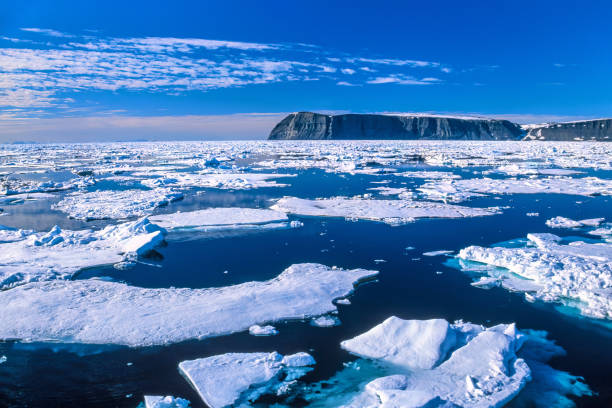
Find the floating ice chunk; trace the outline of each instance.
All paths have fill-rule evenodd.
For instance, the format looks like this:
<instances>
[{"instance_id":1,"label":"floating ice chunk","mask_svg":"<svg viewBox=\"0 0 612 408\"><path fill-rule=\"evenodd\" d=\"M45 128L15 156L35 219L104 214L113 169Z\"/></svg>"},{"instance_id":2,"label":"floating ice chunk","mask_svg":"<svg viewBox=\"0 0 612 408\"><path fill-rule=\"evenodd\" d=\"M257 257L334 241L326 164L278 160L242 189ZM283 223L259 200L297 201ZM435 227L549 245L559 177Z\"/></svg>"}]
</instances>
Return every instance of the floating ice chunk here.
<instances>
[{"instance_id":1,"label":"floating ice chunk","mask_svg":"<svg viewBox=\"0 0 612 408\"><path fill-rule=\"evenodd\" d=\"M285 213L266 209L244 208L230 207L228 208L213 208L188 212L180 212L169 214L162 214L149 217L151 221L162 227L170 230L175 229L226 229L237 228L275 223L287 221L288 219Z\"/></svg>"},{"instance_id":2,"label":"floating ice chunk","mask_svg":"<svg viewBox=\"0 0 612 408\"><path fill-rule=\"evenodd\" d=\"M0 196L23 195L35 193L44 193L67 190L75 188L83 188L95 184L95 180L90 177L79 177L65 182L43 181L14 179L0 178ZM37 198L49 198L41 195Z\"/></svg>"},{"instance_id":3,"label":"floating ice chunk","mask_svg":"<svg viewBox=\"0 0 612 408\"><path fill-rule=\"evenodd\" d=\"M461 201L484 194L541 194L546 193L590 196L595 195L612 195L612 180L594 177L572 178L566 177L557 177L553 178L500 179L482 178L429 182L417 189L431 199Z\"/></svg>"},{"instance_id":4,"label":"floating ice chunk","mask_svg":"<svg viewBox=\"0 0 612 408\"><path fill-rule=\"evenodd\" d=\"M286 197L277 201L271 208L278 211L307 216L340 217L351 219L356 219L380 221L394 225L411 222L416 218L458 218L491 215L498 213L495 209L475 208L422 201L400 200L377 200L340 198L310 200L291 197Z\"/></svg>"},{"instance_id":5,"label":"floating ice chunk","mask_svg":"<svg viewBox=\"0 0 612 408\"><path fill-rule=\"evenodd\" d=\"M310 355L303 353L285 357L275 352L270 353L231 353L194 360L184 361L179 364L179 369L196 390L205 403L211 408L219 408L231 406L240 406L242 402L247 404L266 394L276 394L283 393L292 382L312 370L311 366L316 363Z\"/></svg>"},{"instance_id":6,"label":"floating ice chunk","mask_svg":"<svg viewBox=\"0 0 612 408\"><path fill-rule=\"evenodd\" d=\"M544 168L538 167L529 163L524 163L522 164L511 164L498 167L495 171L501 173L512 175L545 175L564 176L578 174L583 172L569 169L551 168Z\"/></svg>"},{"instance_id":7,"label":"floating ice chunk","mask_svg":"<svg viewBox=\"0 0 612 408\"><path fill-rule=\"evenodd\" d=\"M557 216L546 221L546 225L552 228L578 228L582 227L587 226L595 227L601 224L605 219L603 218L597 218L581 220L577 221L561 216Z\"/></svg>"},{"instance_id":8,"label":"floating ice chunk","mask_svg":"<svg viewBox=\"0 0 612 408\"><path fill-rule=\"evenodd\" d=\"M438 250L434 251L424 252L423 255L426 256L431 257L443 255L449 255L453 253L455 251L449 250Z\"/></svg>"},{"instance_id":9,"label":"floating ice chunk","mask_svg":"<svg viewBox=\"0 0 612 408\"><path fill-rule=\"evenodd\" d=\"M1 357L0 355L0 364L4 363L8 360L6 356L2 355Z\"/></svg>"},{"instance_id":10,"label":"floating ice chunk","mask_svg":"<svg viewBox=\"0 0 612 408\"><path fill-rule=\"evenodd\" d=\"M591 395L590 389L577 377L551 368L545 362L564 351L547 338L544 332L520 331L511 323L487 328L469 323L457 322L453 324L437 319L425 321L407 320L392 317L369 331L341 344L343 348L366 359L349 364L321 387L316 384L305 388L303 397L314 407L434 407L501 407L517 397L523 389L528 390L522 401L527 406L554 406L567 399L566 395ZM540 392L545 393L546 404L541 404L538 399ZM369 364L371 359L377 364Z\"/></svg>"},{"instance_id":11,"label":"floating ice chunk","mask_svg":"<svg viewBox=\"0 0 612 408\"><path fill-rule=\"evenodd\" d=\"M144 399L145 408L190 408L190 403L188 400L171 396L145 396Z\"/></svg>"},{"instance_id":12,"label":"floating ice chunk","mask_svg":"<svg viewBox=\"0 0 612 408\"><path fill-rule=\"evenodd\" d=\"M249 334L256 336L273 336L278 334L278 330L273 326L269 325L262 326L256 325L252 325L249 329Z\"/></svg>"},{"instance_id":13,"label":"floating ice chunk","mask_svg":"<svg viewBox=\"0 0 612 408\"><path fill-rule=\"evenodd\" d=\"M195 174L181 173L173 173L169 177L157 179L147 179L140 182L144 185L153 188L161 186L213 188L238 190L271 187L285 187L289 184L276 183L275 178L294 177L294 174L254 173L228 173L224 172L216 173L210 173L204 172Z\"/></svg>"},{"instance_id":14,"label":"floating ice chunk","mask_svg":"<svg viewBox=\"0 0 612 408\"><path fill-rule=\"evenodd\" d=\"M437 179L456 179L460 178L460 176L451 172L435 171L424 171L409 171L397 173L393 175L409 178L413 178L432 179L430 180Z\"/></svg>"},{"instance_id":15,"label":"floating ice chunk","mask_svg":"<svg viewBox=\"0 0 612 408\"><path fill-rule=\"evenodd\" d=\"M337 326L341 324L340 320L337 317L333 316L321 316L311 320L311 324L314 326L319 327L330 327Z\"/></svg>"},{"instance_id":16,"label":"floating ice chunk","mask_svg":"<svg viewBox=\"0 0 612 408\"><path fill-rule=\"evenodd\" d=\"M603 319L612 319L612 243L589 243L581 241L576 241L563 245L560 237L552 234L529 234L527 246L517 248L495 247L489 248L473 246L461 250L458 255L460 259L482 263L491 266L480 271L495 277L499 275L499 268L504 268L509 272L500 276L502 285L512 290L526 291L536 298L545 301L562 303L578 309L583 315ZM470 269L467 264L464 269Z\"/></svg>"},{"instance_id":17,"label":"floating ice chunk","mask_svg":"<svg viewBox=\"0 0 612 408\"><path fill-rule=\"evenodd\" d=\"M0 205L9 205L22 203L26 201L32 201L53 198L57 195L46 193L20 193L22 194L6 195L0 195Z\"/></svg>"},{"instance_id":18,"label":"floating ice chunk","mask_svg":"<svg viewBox=\"0 0 612 408\"><path fill-rule=\"evenodd\" d=\"M383 186L379 187L368 188L369 191L374 191L383 196L397 196L402 199L408 199L413 198L413 193L406 188L402 187L398 188L386 187Z\"/></svg>"},{"instance_id":19,"label":"floating ice chunk","mask_svg":"<svg viewBox=\"0 0 612 408\"><path fill-rule=\"evenodd\" d=\"M85 220L102 219L122 219L141 216L150 214L155 208L183 198L183 194L169 189L160 189L149 190L121 190L115 191L107 190L92 192L78 192L67 196L52 207L66 213L72 218Z\"/></svg>"},{"instance_id":20,"label":"floating ice chunk","mask_svg":"<svg viewBox=\"0 0 612 408\"><path fill-rule=\"evenodd\" d=\"M441 319L423 320L403 320L396 317L391 317L367 332L356 337L342 342L341 347L350 352L361 357L380 360L412 369L421 368L419 369L431 368L437 364L455 344L456 340L454 332L446 321Z\"/></svg>"},{"instance_id":21,"label":"floating ice chunk","mask_svg":"<svg viewBox=\"0 0 612 408\"><path fill-rule=\"evenodd\" d=\"M99 231L85 230L75 231L63 230L56 226L46 233L19 230L6 233L0 232L0 241L6 238L9 242L0 243L0 289L14 286L29 282L56 279L67 279L83 268L119 263L134 256L144 254L163 242L165 231L144 218L141 220L108 226Z\"/></svg>"},{"instance_id":22,"label":"floating ice chunk","mask_svg":"<svg viewBox=\"0 0 612 408\"><path fill-rule=\"evenodd\" d=\"M290 227L293 228L299 228L304 226L304 223L298 220L294 220L290 222Z\"/></svg>"},{"instance_id":23,"label":"floating ice chunk","mask_svg":"<svg viewBox=\"0 0 612 408\"><path fill-rule=\"evenodd\" d=\"M122 283L97 280L85 280L41 282L24 285L5 291L0 291L0 337L33 341L58 341L70 343L77 342L91 344L116 344L132 346L142 346L173 343L189 339L200 339L244 331L253 325L290 319L300 319L327 314L338 310L332 301L351 294L356 284L377 274L377 272L363 269L345 270L317 264L294 264L274 279L258 282L249 282L233 286L204 289L149 289L130 286Z\"/></svg>"}]
</instances>

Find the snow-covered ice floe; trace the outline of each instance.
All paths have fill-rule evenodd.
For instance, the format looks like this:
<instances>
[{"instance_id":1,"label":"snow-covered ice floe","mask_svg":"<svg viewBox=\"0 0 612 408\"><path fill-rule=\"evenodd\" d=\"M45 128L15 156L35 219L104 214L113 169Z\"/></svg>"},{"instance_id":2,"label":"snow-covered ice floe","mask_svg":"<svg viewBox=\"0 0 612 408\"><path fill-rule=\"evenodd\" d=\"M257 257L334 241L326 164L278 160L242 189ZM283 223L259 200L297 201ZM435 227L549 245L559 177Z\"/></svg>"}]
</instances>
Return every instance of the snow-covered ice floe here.
<instances>
[{"instance_id":1,"label":"snow-covered ice floe","mask_svg":"<svg viewBox=\"0 0 612 408\"><path fill-rule=\"evenodd\" d=\"M74 179L62 182L46 181L27 180L0 178L0 196L6 196L30 193L46 193L86 187L95 184L95 180L90 177L79 177Z\"/></svg>"},{"instance_id":2,"label":"snow-covered ice floe","mask_svg":"<svg viewBox=\"0 0 612 408\"><path fill-rule=\"evenodd\" d=\"M190 402L186 399L170 396L152 396L146 395L144 398L144 408L190 408ZM142 405L138 406L141 407Z\"/></svg>"},{"instance_id":3,"label":"snow-covered ice floe","mask_svg":"<svg viewBox=\"0 0 612 408\"><path fill-rule=\"evenodd\" d=\"M74 231L63 230L56 226L46 233L39 233L31 231L0 228L0 290L29 282L70 278L81 269L91 267L118 263L131 260L138 255L142 255L159 245L164 239L165 230L143 218L139 220L106 227L99 231L85 230Z\"/></svg>"},{"instance_id":4,"label":"snow-covered ice floe","mask_svg":"<svg viewBox=\"0 0 612 408\"><path fill-rule=\"evenodd\" d=\"M527 330L521 332L512 324L501 324L490 328L460 321L451 324L442 319L422 320L404 320L391 316L382 323L357 337L342 342L340 347L361 358L348 364L331 379L306 387L303 396L311 407L481 407L501 407L515 399L526 401L526 406L546 407L555 406L573 406L568 396L593 395L581 378L553 369L545 363L550 359L565 352L546 337L546 333Z\"/></svg>"},{"instance_id":5,"label":"snow-covered ice floe","mask_svg":"<svg viewBox=\"0 0 612 408\"><path fill-rule=\"evenodd\" d=\"M149 190L120 190L116 191L106 190L91 192L78 192L68 195L51 207L66 213L72 218L85 220L102 219L122 219L147 215L153 212L155 208L166 205L183 197L182 193L170 189L161 188Z\"/></svg>"},{"instance_id":6,"label":"snow-covered ice floe","mask_svg":"<svg viewBox=\"0 0 612 408\"><path fill-rule=\"evenodd\" d=\"M301 352L291 355L284 356L276 352L267 353L263 352L256 353L230 353L194 360L184 361L179 364L179 370L187 379L210 408L219 408L233 406L249 406L251 402L266 394L281 395L288 392L298 379L310 371L315 363L314 358L307 353Z\"/></svg>"},{"instance_id":7,"label":"snow-covered ice floe","mask_svg":"<svg viewBox=\"0 0 612 408\"><path fill-rule=\"evenodd\" d=\"M171 173L167 176L159 178L146 179L141 181L141 184L152 188L159 187L188 187L211 188L239 190L272 187L285 187L289 184L278 183L273 179L287 177L292 177L296 176L292 174L256 173L228 173L224 172L218 173L202 172L204 173Z\"/></svg>"},{"instance_id":8,"label":"snow-covered ice floe","mask_svg":"<svg viewBox=\"0 0 612 408\"><path fill-rule=\"evenodd\" d=\"M31 283L0 292L0 338L28 341L56 341L72 343L111 344L134 346L160 345L191 339L200 339L248 330L252 325L294 319L303 319L335 312L334 300L351 294L358 283L376 276L376 271L360 269L347 270L309 263L292 265L275 278L267 281L254 281L226 287L199 289L176 288L148 289L95 279Z\"/></svg>"},{"instance_id":9,"label":"snow-covered ice floe","mask_svg":"<svg viewBox=\"0 0 612 408\"><path fill-rule=\"evenodd\" d=\"M575 220L560 216L557 216L546 221L546 225L552 228L567 228L574 229L572 228L591 227L597 227L606 219L602 218L598 218L579 220Z\"/></svg>"},{"instance_id":10,"label":"snow-covered ice floe","mask_svg":"<svg viewBox=\"0 0 612 408\"><path fill-rule=\"evenodd\" d=\"M20 193L22 194L4 195L0 195L0 205L9 205L18 204L22 203L26 201L31 201L47 199L57 197L53 194L47 193Z\"/></svg>"},{"instance_id":11,"label":"snow-covered ice floe","mask_svg":"<svg viewBox=\"0 0 612 408\"><path fill-rule=\"evenodd\" d=\"M293 197L285 197L278 200L271 208L278 211L305 216L332 217L339 217L356 220L366 220L379 221L394 225L399 225L411 222L418 218L457 218L493 215L499 212L494 208L477 208L430 202L406 200L375 200L356 198L347 198L339 197L335 198L310 200Z\"/></svg>"},{"instance_id":12,"label":"snow-covered ice floe","mask_svg":"<svg viewBox=\"0 0 612 408\"><path fill-rule=\"evenodd\" d=\"M500 285L510 290L525 292L528 299L534 298L549 302L557 302L577 309L585 316L602 319L612 319L612 243L589 243L578 240L564 244L561 238L554 234L528 234L524 247L490 247L471 246L461 250L458 255L458 259L471 262L459 262L464 270L480 272L489 275L473 284L477 286L489 287ZM476 262L487 266L480 265L471 263Z\"/></svg>"},{"instance_id":13,"label":"snow-covered ice floe","mask_svg":"<svg viewBox=\"0 0 612 408\"><path fill-rule=\"evenodd\" d=\"M431 181L416 189L430 199L454 201L456 202L488 194L559 194L589 196L596 195L612 195L612 180L590 177L577 178L563 177L552 177L548 178L499 179L480 178L444 181Z\"/></svg>"},{"instance_id":14,"label":"snow-covered ice floe","mask_svg":"<svg viewBox=\"0 0 612 408\"><path fill-rule=\"evenodd\" d=\"M261 326L256 324L249 327L249 334L250 334L254 336L273 336L278 334L278 331L274 326L270 325Z\"/></svg>"},{"instance_id":15,"label":"snow-covered ice floe","mask_svg":"<svg viewBox=\"0 0 612 408\"><path fill-rule=\"evenodd\" d=\"M169 230L184 230L195 229L199 230L214 229L226 229L243 228L259 226L272 226L287 227L288 216L285 213L268 209L243 208L235 207L229 207L225 208L212 208L188 212L180 212L169 214L162 214L149 217L151 221L160 226Z\"/></svg>"}]
</instances>

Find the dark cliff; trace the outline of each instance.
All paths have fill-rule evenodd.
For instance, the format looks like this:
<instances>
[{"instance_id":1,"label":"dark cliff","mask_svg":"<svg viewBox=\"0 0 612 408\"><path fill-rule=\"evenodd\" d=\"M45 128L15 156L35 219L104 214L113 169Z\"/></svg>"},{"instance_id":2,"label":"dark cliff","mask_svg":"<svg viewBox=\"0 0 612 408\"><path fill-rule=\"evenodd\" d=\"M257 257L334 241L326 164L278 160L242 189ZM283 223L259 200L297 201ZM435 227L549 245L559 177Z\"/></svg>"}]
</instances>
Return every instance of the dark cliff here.
<instances>
[{"instance_id":1,"label":"dark cliff","mask_svg":"<svg viewBox=\"0 0 612 408\"><path fill-rule=\"evenodd\" d=\"M401 116L365 114L326 115L308 112L292 113L278 123L269 135L269 140L337 140L360 139L364 140L397 139L409 140L414 139L445 140L519 140L523 137L524 133L519 125L505 120L483 119L465 119L448 117L426 116Z\"/></svg>"},{"instance_id":2,"label":"dark cliff","mask_svg":"<svg viewBox=\"0 0 612 408\"><path fill-rule=\"evenodd\" d=\"M612 119L597 119L595 120L588 120L576 122L557 123L541 125L533 125L526 127L529 130L524 140L543 140L566 141L612 141Z\"/></svg>"}]
</instances>

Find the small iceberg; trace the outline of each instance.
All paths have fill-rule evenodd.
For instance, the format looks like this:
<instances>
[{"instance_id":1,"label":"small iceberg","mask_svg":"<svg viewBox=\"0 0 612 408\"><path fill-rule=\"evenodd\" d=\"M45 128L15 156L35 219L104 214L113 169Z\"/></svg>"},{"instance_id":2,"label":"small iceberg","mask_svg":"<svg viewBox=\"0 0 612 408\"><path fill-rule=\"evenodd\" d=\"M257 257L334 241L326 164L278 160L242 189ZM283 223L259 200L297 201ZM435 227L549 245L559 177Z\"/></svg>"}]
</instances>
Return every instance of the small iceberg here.
<instances>
[{"instance_id":1,"label":"small iceberg","mask_svg":"<svg viewBox=\"0 0 612 408\"><path fill-rule=\"evenodd\" d=\"M144 397L144 408L189 408L191 405L188 400L171 396L148 396L148 395Z\"/></svg>"},{"instance_id":2,"label":"small iceberg","mask_svg":"<svg viewBox=\"0 0 612 408\"><path fill-rule=\"evenodd\" d=\"M232 406L248 406L263 395L270 394L279 396L288 392L296 380L308 373L315 364L314 358L306 353L302 352L291 355L284 356L276 352L270 353L231 353L194 360L184 361L179 364L179 370L192 385L206 404L211 408L220 408Z\"/></svg>"}]
</instances>

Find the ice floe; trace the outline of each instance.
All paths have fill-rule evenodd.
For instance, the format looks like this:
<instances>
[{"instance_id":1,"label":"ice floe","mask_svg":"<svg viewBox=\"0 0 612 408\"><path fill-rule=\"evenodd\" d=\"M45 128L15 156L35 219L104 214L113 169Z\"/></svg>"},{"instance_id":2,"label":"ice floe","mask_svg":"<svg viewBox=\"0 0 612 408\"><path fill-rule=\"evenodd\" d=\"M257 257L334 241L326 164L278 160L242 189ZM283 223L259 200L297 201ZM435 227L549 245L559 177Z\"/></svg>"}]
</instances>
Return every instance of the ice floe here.
<instances>
[{"instance_id":1,"label":"ice floe","mask_svg":"<svg viewBox=\"0 0 612 408\"><path fill-rule=\"evenodd\" d=\"M251 402L266 394L281 395L287 392L297 379L311 371L315 361L313 357L303 352L285 356L275 352L267 353L230 353L194 360L184 361L179 364L179 369L196 390L206 404L211 408L219 408L233 406L249 406Z\"/></svg>"},{"instance_id":2,"label":"ice floe","mask_svg":"<svg viewBox=\"0 0 612 408\"><path fill-rule=\"evenodd\" d=\"M144 218L139 220L106 227L99 231L86 230L72 231L62 229L56 226L46 233L23 230L0 229L0 289L14 286L30 282L70 278L81 269L97 266L119 263L144 254L163 242L165 231Z\"/></svg>"},{"instance_id":3,"label":"ice floe","mask_svg":"<svg viewBox=\"0 0 612 408\"><path fill-rule=\"evenodd\" d=\"M511 290L526 292L534 298L549 302L558 302L578 309L583 315L601 319L612 319L612 243L590 243L578 240L564 244L561 238L552 234L528 234L527 241L523 247L488 247L471 246L461 250L458 255L459 259L487 265L489 267L479 267L470 263L461 263L463 269L480 272L496 279L497 284ZM481 286L491 287L495 282L487 277Z\"/></svg>"},{"instance_id":4,"label":"ice floe","mask_svg":"<svg viewBox=\"0 0 612 408\"><path fill-rule=\"evenodd\" d=\"M52 207L66 213L72 218L84 220L103 219L122 219L147 215L153 212L155 208L166 205L183 197L182 193L168 189L161 188L149 190L107 190L91 192L79 192L68 195Z\"/></svg>"},{"instance_id":5,"label":"ice floe","mask_svg":"<svg viewBox=\"0 0 612 408\"><path fill-rule=\"evenodd\" d=\"M258 325L252 325L249 329L249 334L253 335L254 336L273 336L278 334L278 330L273 326L269 325L262 326Z\"/></svg>"},{"instance_id":6,"label":"ice floe","mask_svg":"<svg viewBox=\"0 0 612 408\"><path fill-rule=\"evenodd\" d=\"M56 341L72 343L111 344L142 346L173 343L189 339L200 339L248 330L253 325L293 319L304 319L337 311L333 301L351 294L356 284L377 275L375 271L360 269L347 270L316 264L294 264L275 278L267 281L249 282L232 286L206 289L183 289L177 288L149 289L95 279L83 280L38 282L20 286L0 293L0 339L21 339L25 341Z\"/></svg>"},{"instance_id":7,"label":"ice floe","mask_svg":"<svg viewBox=\"0 0 612 408\"><path fill-rule=\"evenodd\" d=\"M285 177L292 177L295 175L289 174L259 173L228 173L224 172L218 173L206 173L172 173L167 177L147 179L140 182L144 185L152 188L159 187L190 187L213 188L238 190L271 187L285 187L289 184L278 183L273 179Z\"/></svg>"},{"instance_id":8,"label":"ice floe","mask_svg":"<svg viewBox=\"0 0 612 408\"><path fill-rule=\"evenodd\" d=\"M587 226L594 227L598 226L606 219L602 218L597 218L580 220L576 221L562 216L557 216L546 221L545 224L551 228L578 228Z\"/></svg>"},{"instance_id":9,"label":"ice floe","mask_svg":"<svg viewBox=\"0 0 612 408\"><path fill-rule=\"evenodd\" d=\"M169 230L178 229L211 229L242 228L252 226L260 226L272 224L276 224L282 226L287 226L288 219L286 213L267 209L229 207L225 208L212 208L188 212L180 212L169 214L162 214L148 217L151 221L160 226Z\"/></svg>"},{"instance_id":10,"label":"ice floe","mask_svg":"<svg viewBox=\"0 0 612 408\"><path fill-rule=\"evenodd\" d=\"M460 321L451 324L441 319L423 320L403 320L396 317L391 317L367 332L341 343L341 347L362 358L347 365L330 380L323 381L324 387L317 384L305 388L303 396L311 407L451 407L501 407L518 397L530 406L545 407L568 401L567 396L593 395L588 386L578 377L552 368L545 363L552 357L563 354L563 350L547 338L544 332L520 331L512 324L501 324L490 328ZM544 400L538 398L541 393L547 395ZM524 389L526 396L520 395Z\"/></svg>"},{"instance_id":11,"label":"ice floe","mask_svg":"<svg viewBox=\"0 0 612 408\"><path fill-rule=\"evenodd\" d=\"M612 180L590 177L577 178L561 177L543 178L505 179L478 178L447 181L434 181L426 183L417 189L426 196L431 199L454 201L456 202L488 194L559 194L588 196L599 195L612 195Z\"/></svg>"},{"instance_id":12,"label":"ice floe","mask_svg":"<svg viewBox=\"0 0 612 408\"><path fill-rule=\"evenodd\" d=\"M372 200L357 198L346 198L342 197L312 200L293 197L284 197L276 202L271 208L278 211L306 216L331 217L340 217L355 220L364 220L381 221L393 225L398 225L411 222L418 218L457 218L493 215L498 213L495 209L485 208L476 208L423 201L401 200Z\"/></svg>"},{"instance_id":13,"label":"ice floe","mask_svg":"<svg viewBox=\"0 0 612 408\"><path fill-rule=\"evenodd\" d=\"M146 395L144 398L144 408L190 408L190 402L186 399L170 396L152 396Z\"/></svg>"}]
</instances>

